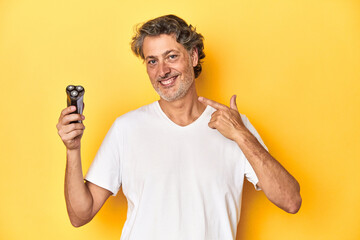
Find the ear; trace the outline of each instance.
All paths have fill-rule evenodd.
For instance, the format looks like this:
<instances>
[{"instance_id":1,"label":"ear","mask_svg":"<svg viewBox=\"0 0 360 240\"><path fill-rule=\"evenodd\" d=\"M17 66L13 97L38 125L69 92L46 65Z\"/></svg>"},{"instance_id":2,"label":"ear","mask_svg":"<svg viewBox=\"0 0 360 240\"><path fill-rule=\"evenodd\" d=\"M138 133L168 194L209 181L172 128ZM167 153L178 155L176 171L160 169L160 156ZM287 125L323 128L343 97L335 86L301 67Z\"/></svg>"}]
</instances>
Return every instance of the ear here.
<instances>
[{"instance_id":1,"label":"ear","mask_svg":"<svg viewBox=\"0 0 360 240\"><path fill-rule=\"evenodd\" d=\"M195 47L192 49L191 56L193 68L194 67L198 65L198 51L196 47Z\"/></svg>"}]
</instances>

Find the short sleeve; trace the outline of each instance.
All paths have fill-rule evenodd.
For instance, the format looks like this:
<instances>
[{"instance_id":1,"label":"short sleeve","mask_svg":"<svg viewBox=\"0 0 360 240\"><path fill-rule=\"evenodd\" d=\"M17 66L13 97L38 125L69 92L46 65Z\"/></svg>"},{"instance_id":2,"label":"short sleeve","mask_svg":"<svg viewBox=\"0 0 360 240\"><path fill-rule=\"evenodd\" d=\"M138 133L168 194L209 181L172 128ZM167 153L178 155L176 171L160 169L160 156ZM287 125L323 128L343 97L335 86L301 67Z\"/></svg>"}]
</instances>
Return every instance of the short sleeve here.
<instances>
[{"instance_id":1,"label":"short sleeve","mask_svg":"<svg viewBox=\"0 0 360 240\"><path fill-rule=\"evenodd\" d=\"M88 171L86 175L85 180L112 192L115 197L121 185L121 166L120 151L122 144L121 140L120 129L116 120L108 132L103 141Z\"/></svg>"},{"instance_id":2,"label":"short sleeve","mask_svg":"<svg viewBox=\"0 0 360 240\"><path fill-rule=\"evenodd\" d=\"M258 179L251 165L247 159L246 158L245 165L245 175L247 179L247 180L253 184L256 190L262 190L257 186L258 180ZM262 146L268 151L267 147L266 146L260 136L256 130L250 122L246 116L241 114L241 117L243 122L246 127L257 139Z\"/></svg>"}]
</instances>

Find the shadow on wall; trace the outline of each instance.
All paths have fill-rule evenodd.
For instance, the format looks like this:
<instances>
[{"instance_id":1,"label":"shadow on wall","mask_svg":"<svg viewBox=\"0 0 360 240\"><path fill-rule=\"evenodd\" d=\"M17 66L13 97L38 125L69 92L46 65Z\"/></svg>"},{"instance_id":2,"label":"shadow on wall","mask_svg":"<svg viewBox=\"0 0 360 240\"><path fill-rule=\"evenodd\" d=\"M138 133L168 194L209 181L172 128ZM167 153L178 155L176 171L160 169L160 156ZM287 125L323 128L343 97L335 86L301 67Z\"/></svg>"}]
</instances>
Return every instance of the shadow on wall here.
<instances>
[{"instance_id":1,"label":"shadow on wall","mask_svg":"<svg viewBox=\"0 0 360 240\"><path fill-rule=\"evenodd\" d=\"M212 54L207 52L205 52L206 56L203 63L202 64L202 71L200 75L195 81L196 81L197 91L199 96L203 96L207 98L209 98L213 100L220 100L215 96L217 96L221 95L222 89L222 85L220 81L221 79L220 73L218 70L216 61L216 57L212 56Z\"/></svg>"},{"instance_id":2,"label":"shadow on wall","mask_svg":"<svg viewBox=\"0 0 360 240\"><path fill-rule=\"evenodd\" d=\"M97 217L99 222L106 231L111 233L111 236L115 235L118 237L115 239L120 239L121 233L126 220L127 212L127 201L123 193L121 188L115 197L111 196L110 197L99 212Z\"/></svg>"},{"instance_id":3,"label":"shadow on wall","mask_svg":"<svg viewBox=\"0 0 360 240\"><path fill-rule=\"evenodd\" d=\"M245 177L244 181L241 210L240 221L238 225L237 232L236 240L240 240L247 239L248 235L247 233L257 231L257 226L251 225L250 218L251 215L256 208L257 210L256 206L255 206L259 199L259 194L262 192L257 192L254 188L253 184L248 182Z\"/></svg>"}]
</instances>

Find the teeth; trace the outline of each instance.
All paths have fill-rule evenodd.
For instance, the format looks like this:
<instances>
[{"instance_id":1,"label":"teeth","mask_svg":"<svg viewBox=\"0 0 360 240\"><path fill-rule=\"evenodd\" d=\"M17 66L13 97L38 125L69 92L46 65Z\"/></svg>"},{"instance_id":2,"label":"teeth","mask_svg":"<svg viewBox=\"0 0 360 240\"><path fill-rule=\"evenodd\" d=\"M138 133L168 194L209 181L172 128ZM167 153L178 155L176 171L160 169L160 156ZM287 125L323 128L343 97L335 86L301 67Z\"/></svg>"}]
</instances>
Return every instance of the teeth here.
<instances>
[{"instance_id":1,"label":"teeth","mask_svg":"<svg viewBox=\"0 0 360 240\"><path fill-rule=\"evenodd\" d=\"M163 81L160 82L164 85L167 85L173 82L174 81L174 77L171 78L167 80Z\"/></svg>"},{"instance_id":2,"label":"teeth","mask_svg":"<svg viewBox=\"0 0 360 240\"><path fill-rule=\"evenodd\" d=\"M161 82L166 85L173 81L171 78L170 80L164 81Z\"/></svg>"}]
</instances>

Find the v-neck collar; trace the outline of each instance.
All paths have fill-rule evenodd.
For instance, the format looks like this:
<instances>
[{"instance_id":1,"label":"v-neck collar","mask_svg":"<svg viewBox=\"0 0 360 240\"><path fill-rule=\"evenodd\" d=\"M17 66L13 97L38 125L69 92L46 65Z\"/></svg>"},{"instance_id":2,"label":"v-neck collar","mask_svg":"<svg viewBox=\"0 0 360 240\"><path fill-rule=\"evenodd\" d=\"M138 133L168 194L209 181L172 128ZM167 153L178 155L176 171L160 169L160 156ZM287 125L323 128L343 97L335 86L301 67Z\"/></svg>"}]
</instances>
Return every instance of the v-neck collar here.
<instances>
[{"instance_id":1,"label":"v-neck collar","mask_svg":"<svg viewBox=\"0 0 360 240\"><path fill-rule=\"evenodd\" d=\"M164 112L161 107L158 100L157 102L156 100L155 105L156 107L161 116L174 127L185 129L187 128L191 128L191 127L196 125L204 120L204 119L208 114L211 110L211 108L208 104L205 109L197 119L191 123L185 126L181 126L172 121Z\"/></svg>"}]
</instances>

